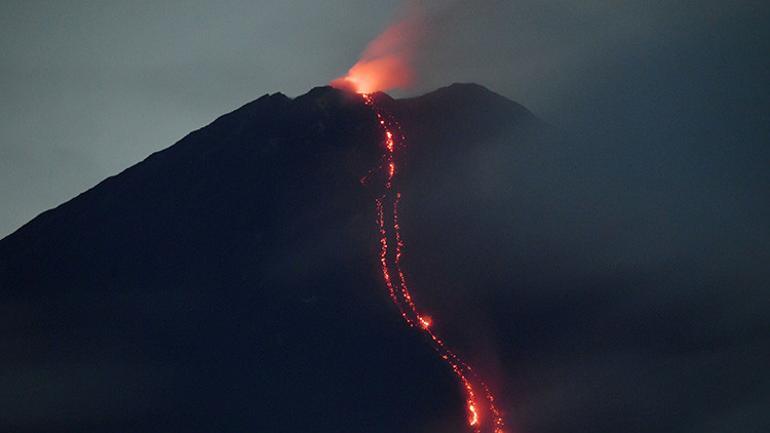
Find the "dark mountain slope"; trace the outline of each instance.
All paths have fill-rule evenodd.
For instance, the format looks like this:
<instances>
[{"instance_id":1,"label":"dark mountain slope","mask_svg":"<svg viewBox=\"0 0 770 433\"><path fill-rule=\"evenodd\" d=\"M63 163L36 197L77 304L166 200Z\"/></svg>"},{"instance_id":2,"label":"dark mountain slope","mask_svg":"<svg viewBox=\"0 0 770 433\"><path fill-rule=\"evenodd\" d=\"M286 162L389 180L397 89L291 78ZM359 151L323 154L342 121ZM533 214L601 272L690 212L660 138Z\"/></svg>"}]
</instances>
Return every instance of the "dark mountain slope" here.
<instances>
[{"instance_id":1,"label":"dark mountain slope","mask_svg":"<svg viewBox=\"0 0 770 433\"><path fill-rule=\"evenodd\" d=\"M7 314L2 314L3 370L9 373L0 424L16 431L164 431L184 429L230 431L418 431L439 420L462 427L462 401L450 374L417 336L403 330L378 280L372 194L361 186L358 179L378 163L381 136L373 114L356 96L323 86L293 100L280 94L264 95L64 204L46 212L0 242L0 285Z\"/></svg>"},{"instance_id":2,"label":"dark mountain slope","mask_svg":"<svg viewBox=\"0 0 770 433\"><path fill-rule=\"evenodd\" d=\"M262 96L66 203L39 216L0 242L0 431L29 432L221 431L328 432L461 432L465 423L462 397L452 375L417 334L405 330L379 279L373 188L360 185L359 179L378 163L382 138L373 113L356 96L324 86L292 100L280 94ZM487 376L510 416L513 432L687 431L720 408L727 416L761 413L756 402L770 397L762 374L768 355L765 288L768 274L745 265L766 258L740 242L722 243L720 238L738 239L740 220L721 220L719 229L695 210L711 207L694 196L673 196L683 185L661 190L656 182L619 169L618 159L588 143L564 142L523 107L475 84L456 84L416 98L396 100L379 93L375 99L400 122L408 144L401 169L402 229L407 242L405 264L417 301L433 314L436 328ZM699 225L715 236L696 242L689 235Z\"/></svg>"}]
</instances>

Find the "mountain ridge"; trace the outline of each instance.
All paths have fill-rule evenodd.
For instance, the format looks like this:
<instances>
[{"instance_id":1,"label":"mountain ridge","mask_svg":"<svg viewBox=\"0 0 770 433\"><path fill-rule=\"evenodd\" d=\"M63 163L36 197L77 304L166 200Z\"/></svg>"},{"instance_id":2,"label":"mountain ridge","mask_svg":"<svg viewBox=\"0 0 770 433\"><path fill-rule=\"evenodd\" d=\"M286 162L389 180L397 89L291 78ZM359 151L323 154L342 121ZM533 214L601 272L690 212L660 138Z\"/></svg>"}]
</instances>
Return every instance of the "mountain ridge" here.
<instances>
[{"instance_id":1,"label":"mountain ridge","mask_svg":"<svg viewBox=\"0 0 770 433\"><path fill-rule=\"evenodd\" d=\"M242 121L241 117L250 117L265 113L262 104L270 104L269 108L276 109L284 108L289 104L296 102L303 103L308 100L314 103L327 103L329 98L337 99L337 104L341 101L358 101L358 97L350 91L338 89L331 86L316 86L304 94L291 98L280 92L267 93L231 111L216 118L208 124L190 132L170 146L152 153L141 161L113 175L107 177L92 187L50 209L45 210L17 229L0 240L0 244L5 239L14 237L17 232L26 230L25 227L39 220L42 225L51 213L95 189L110 183L112 179L132 170L139 165L148 163L172 150L176 146L184 147L196 135L218 128L232 128L235 118ZM517 109L531 121L536 121L535 116L524 107L496 93L481 85L473 83L454 83L447 86L439 88L419 96L395 99L383 92L376 92L375 97L378 101L387 104L399 102L411 105L422 100L436 100L440 103L450 98L459 96L467 100L478 101L504 101Z\"/></svg>"},{"instance_id":2,"label":"mountain ridge","mask_svg":"<svg viewBox=\"0 0 770 433\"><path fill-rule=\"evenodd\" d=\"M359 180L380 163L383 137L374 113L359 96L323 85L293 99L279 93L266 94L192 132L173 144L53 209L44 212L0 242L0 304L11 310L0 319L0 340L7 342L0 366L20 379L8 389L24 398L0 399L10 416L0 419L0 430L62 432L88 423L96 431L125 431L127 426L144 431L195 430L241 431L255 426L278 431L418 432L439 421L444 432L464 431L464 403L452 375L418 336L404 329L378 279L374 191ZM419 184L426 168L441 166L453 172L457 154L472 153L494 137L516 137L512 132L530 121L484 88L454 88L438 93L445 113L467 113L468 122L450 124L422 112L436 107L418 98L401 102L381 93L374 96L394 116L414 115L425 120L424 126L403 119L402 128L407 137L406 163L415 170L403 182ZM39 368L45 369L52 390L44 395L34 391ZM352 417L345 429L328 414L337 414L346 407ZM71 370L107 371L97 380ZM436 395L421 395L417 390L430 388ZM296 406L309 415L296 417Z\"/></svg>"},{"instance_id":3,"label":"mountain ridge","mask_svg":"<svg viewBox=\"0 0 770 433\"><path fill-rule=\"evenodd\" d=\"M276 93L261 96L35 219L0 242L0 431L31 432L312 431L323 433L466 433L465 402L453 374L417 333L405 328L382 282L377 211L378 183L360 179L383 168L383 133L373 112L359 97L323 85L293 99ZM401 136L398 158L399 226L405 242L403 264L414 299L433 319L432 327L487 380L512 431L611 433L656 424L661 431L678 431L724 402L738 403L761 395L754 371L763 371L767 333L759 311L745 315L745 301L761 306L766 272L759 268L736 281L736 261L757 243L716 242L730 232L698 212L713 205L674 182L670 193L661 193L656 172L646 179L607 149L626 146L567 141L523 107L478 85L455 84L416 98L394 99L379 93L373 98ZM714 235L695 243L687 236L709 229Z\"/></svg>"}]
</instances>

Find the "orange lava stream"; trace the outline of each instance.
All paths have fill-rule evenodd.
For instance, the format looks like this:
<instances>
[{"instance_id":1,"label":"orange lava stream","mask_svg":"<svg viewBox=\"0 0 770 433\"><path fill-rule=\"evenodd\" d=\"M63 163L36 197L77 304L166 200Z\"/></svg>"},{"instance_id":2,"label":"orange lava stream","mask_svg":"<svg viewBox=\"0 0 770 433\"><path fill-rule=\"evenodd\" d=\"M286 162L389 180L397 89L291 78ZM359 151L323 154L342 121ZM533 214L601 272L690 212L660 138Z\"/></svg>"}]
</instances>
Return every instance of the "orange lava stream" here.
<instances>
[{"instance_id":1,"label":"orange lava stream","mask_svg":"<svg viewBox=\"0 0 770 433\"><path fill-rule=\"evenodd\" d=\"M385 192L376 199L377 219L380 238L380 264L384 281L392 302L396 305L405 323L410 327L419 329L430 338L431 345L443 361L447 363L457 378L465 394L468 422L474 433L490 432L495 433L505 433L503 416L490 389L485 382L480 379L471 366L450 349L443 340L431 329L433 321L431 317L420 312L414 301L407 284L407 280L401 265L405 244L401 235L398 209L402 195L394 186L394 180L398 172L396 164L396 135L392 131L399 126L389 118L377 107L371 94L363 93L364 103L373 109L386 138L384 143L385 151L382 166L384 177ZM389 247L389 239L395 239L395 252ZM386 223L388 210L392 224ZM393 274L398 275L398 281L394 285Z\"/></svg>"}]
</instances>

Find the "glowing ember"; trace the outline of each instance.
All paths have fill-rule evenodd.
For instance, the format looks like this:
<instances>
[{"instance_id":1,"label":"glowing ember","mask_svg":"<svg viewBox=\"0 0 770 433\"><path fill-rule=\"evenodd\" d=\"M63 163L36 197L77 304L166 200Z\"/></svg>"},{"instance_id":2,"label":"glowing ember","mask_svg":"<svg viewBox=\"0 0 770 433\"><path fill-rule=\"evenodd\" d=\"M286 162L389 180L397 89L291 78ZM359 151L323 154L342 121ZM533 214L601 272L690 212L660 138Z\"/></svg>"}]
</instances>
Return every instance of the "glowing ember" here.
<instances>
[{"instance_id":1,"label":"glowing ember","mask_svg":"<svg viewBox=\"0 0 770 433\"><path fill-rule=\"evenodd\" d=\"M431 325L432 323L432 319L428 316L421 316L418 318L423 328L427 330Z\"/></svg>"},{"instance_id":2,"label":"glowing ember","mask_svg":"<svg viewBox=\"0 0 770 433\"><path fill-rule=\"evenodd\" d=\"M469 423L472 427L473 426L477 425L479 421L478 414L474 404L470 401L468 405L469 410L471 413L471 415L469 419Z\"/></svg>"},{"instance_id":3,"label":"glowing ember","mask_svg":"<svg viewBox=\"0 0 770 433\"><path fill-rule=\"evenodd\" d=\"M380 168L384 173L384 193L376 199L377 221L380 238L380 254L379 259L383 278L389 296L398 309L407 325L414 328L417 323L419 329L429 338L433 348L448 365L456 376L465 393L468 416L468 423L475 433L489 432L496 433L505 433L503 417L487 384L478 377L471 366L450 350L442 339L437 336L431 328L433 322L431 317L420 312L415 303L408 287L406 278L401 266L405 244L401 236L399 220L399 204L402 197L401 193L394 188L397 171L396 151L398 147L394 137L404 137L393 133L393 129L398 127L397 123L376 106L372 95L363 92L362 97L365 103L373 109L384 134L384 154ZM394 271L398 275L397 290L392 277ZM391 241L395 241L395 251L389 247Z\"/></svg>"}]
</instances>

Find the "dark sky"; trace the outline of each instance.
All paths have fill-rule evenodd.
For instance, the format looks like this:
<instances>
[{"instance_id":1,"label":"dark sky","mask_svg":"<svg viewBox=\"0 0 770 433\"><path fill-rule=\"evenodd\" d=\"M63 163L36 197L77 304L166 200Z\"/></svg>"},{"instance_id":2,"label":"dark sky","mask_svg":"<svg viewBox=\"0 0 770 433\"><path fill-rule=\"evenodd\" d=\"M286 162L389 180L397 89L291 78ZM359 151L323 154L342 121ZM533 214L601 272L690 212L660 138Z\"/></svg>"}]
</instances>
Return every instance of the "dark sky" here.
<instances>
[{"instance_id":1,"label":"dark sky","mask_svg":"<svg viewBox=\"0 0 770 433\"><path fill-rule=\"evenodd\" d=\"M279 91L295 97L340 75L354 62L361 50L399 13L400 1L165 1L117 2L49 1L10 1L0 4L0 188L0 235L6 235L40 212L66 200L234 108L265 93ZM484 0L471 2L423 2L425 30L417 58L418 82L400 94L415 94L457 81L476 81L525 105L550 123L595 142L596 148L619 152L627 166L649 167L649 158L691 160L689 176L724 194L742 190L755 201L764 198L758 180L767 181L769 94L765 77L770 75L766 2L758 1L629 2L540 0L506 1Z\"/></svg>"}]
</instances>

